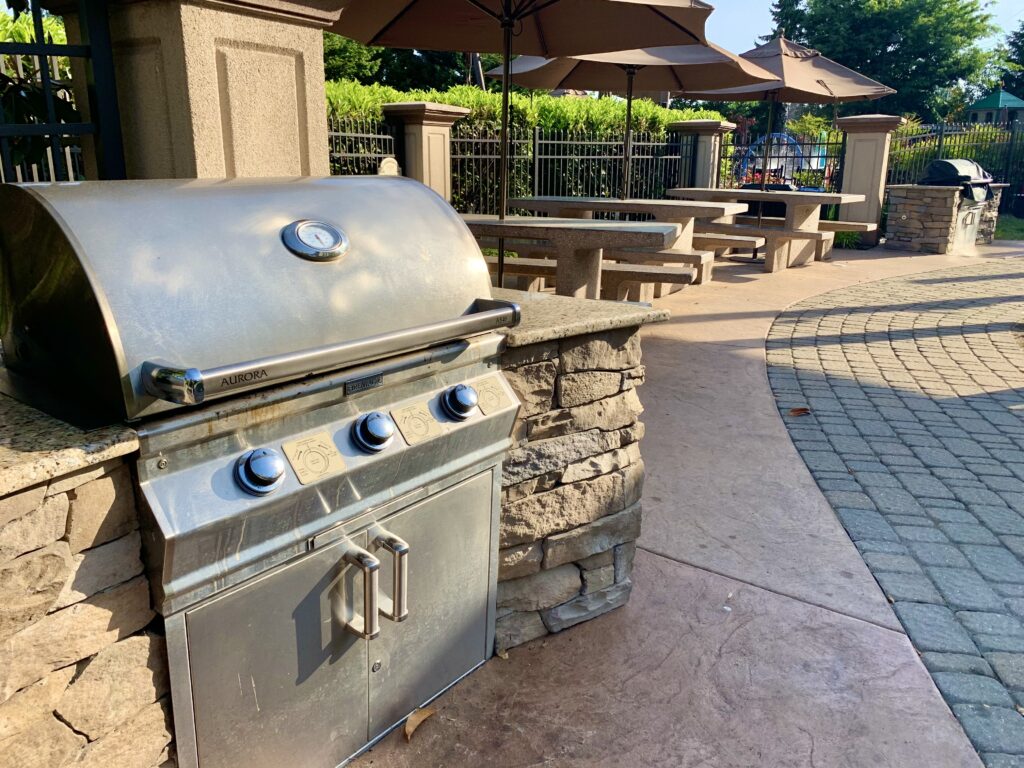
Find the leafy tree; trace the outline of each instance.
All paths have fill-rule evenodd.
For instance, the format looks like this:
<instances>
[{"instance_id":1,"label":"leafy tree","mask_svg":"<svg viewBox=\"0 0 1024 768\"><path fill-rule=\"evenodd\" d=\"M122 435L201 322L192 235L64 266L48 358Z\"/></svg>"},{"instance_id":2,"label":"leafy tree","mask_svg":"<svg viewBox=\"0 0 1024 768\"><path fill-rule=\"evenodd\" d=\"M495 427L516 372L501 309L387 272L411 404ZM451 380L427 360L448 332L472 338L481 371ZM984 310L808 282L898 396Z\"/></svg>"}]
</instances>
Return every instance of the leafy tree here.
<instances>
[{"instance_id":1,"label":"leafy tree","mask_svg":"<svg viewBox=\"0 0 1024 768\"><path fill-rule=\"evenodd\" d=\"M774 32L759 38L760 43L766 43L784 31L785 37L796 42L804 42L806 37L805 21L807 12L803 0L774 0L771 7L771 12L774 25Z\"/></svg>"},{"instance_id":2,"label":"leafy tree","mask_svg":"<svg viewBox=\"0 0 1024 768\"><path fill-rule=\"evenodd\" d=\"M371 82L381 65L377 57L378 49L366 46L348 38L328 32L324 32L324 54L325 76L326 80L336 80L349 79L364 82Z\"/></svg>"},{"instance_id":3,"label":"leafy tree","mask_svg":"<svg viewBox=\"0 0 1024 768\"><path fill-rule=\"evenodd\" d=\"M1001 76L1004 88L1015 95L1024 98L1021 94L1024 93L1024 21L1020 26L1008 35L1006 41L1006 60Z\"/></svg>"},{"instance_id":4,"label":"leafy tree","mask_svg":"<svg viewBox=\"0 0 1024 768\"><path fill-rule=\"evenodd\" d=\"M898 93L882 101L883 108L892 113L912 112L932 120L939 117L934 99L938 90L961 81L974 81L982 74L991 57L979 45L995 28L981 0L807 0L806 28L808 42L824 54L862 73L896 89ZM866 102L847 105L845 112L877 111L879 105Z\"/></svg>"}]
</instances>

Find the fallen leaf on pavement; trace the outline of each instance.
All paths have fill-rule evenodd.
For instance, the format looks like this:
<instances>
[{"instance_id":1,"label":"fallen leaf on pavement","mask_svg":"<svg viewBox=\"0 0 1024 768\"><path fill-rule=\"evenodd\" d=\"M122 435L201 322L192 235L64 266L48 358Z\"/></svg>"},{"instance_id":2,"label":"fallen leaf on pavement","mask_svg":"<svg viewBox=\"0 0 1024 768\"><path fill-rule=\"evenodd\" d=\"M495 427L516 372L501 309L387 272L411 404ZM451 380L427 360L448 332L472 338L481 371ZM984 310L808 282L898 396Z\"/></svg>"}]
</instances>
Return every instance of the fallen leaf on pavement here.
<instances>
[{"instance_id":1,"label":"fallen leaf on pavement","mask_svg":"<svg viewBox=\"0 0 1024 768\"><path fill-rule=\"evenodd\" d=\"M407 719L404 728L404 735L406 742L410 742L414 733L423 722L435 714L436 710L432 707L425 707L415 710Z\"/></svg>"},{"instance_id":2,"label":"fallen leaf on pavement","mask_svg":"<svg viewBox=\"0 0 1024 768\"><path fill-rule=\"evenodd\" d=\"M497 656L503 660L509 660L509 655L506 650L500 650L496 652Z\"/></svg>"},{"instance_id":3,"label":"fallen leaf on pavement","mask_svg":"<svg viewBox=\"0 0 1024 768\"><path fill-rule=\"evenodd\" d=\"M808 407L798 407L790 409L788 415L792 417L796 417L808 415L812 412Z\"/></svg>"}]
</instances>

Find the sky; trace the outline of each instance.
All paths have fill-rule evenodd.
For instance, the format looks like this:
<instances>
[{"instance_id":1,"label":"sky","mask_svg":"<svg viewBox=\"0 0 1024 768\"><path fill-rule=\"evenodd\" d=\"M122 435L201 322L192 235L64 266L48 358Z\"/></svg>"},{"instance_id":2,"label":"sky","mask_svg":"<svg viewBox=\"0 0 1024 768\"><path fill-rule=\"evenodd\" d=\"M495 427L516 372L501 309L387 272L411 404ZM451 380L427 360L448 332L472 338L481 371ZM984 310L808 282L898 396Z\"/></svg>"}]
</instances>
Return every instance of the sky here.
<instances>
[{"instance_id":1,"label":"sky","mask_svg":"<svg viewBox=\"0 0 1024 768\"><path fill-rule=\"evenodd\" d=\"M707 33L710 40L735 53L743 53L756 45L756 38L768 32L772 27L770 12L770 0L710 0L715 9L707 23ZM997 41L1024 21L1024 0L992 0L988 9L1003 32L992 41Z\"/></svg>"}]
</instances>

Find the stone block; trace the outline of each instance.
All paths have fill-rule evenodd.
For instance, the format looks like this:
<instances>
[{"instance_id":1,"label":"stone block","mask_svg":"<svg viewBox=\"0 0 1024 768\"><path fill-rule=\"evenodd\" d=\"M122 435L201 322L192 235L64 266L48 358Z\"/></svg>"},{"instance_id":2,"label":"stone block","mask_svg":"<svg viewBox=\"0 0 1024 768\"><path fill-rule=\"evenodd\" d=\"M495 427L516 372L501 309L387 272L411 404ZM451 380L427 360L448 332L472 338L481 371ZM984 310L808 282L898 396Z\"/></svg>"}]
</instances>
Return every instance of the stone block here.
<instances>
[{"instance_id":1,"label":"stone block","mask_svg":"<svg viewBox=\"0 0 1024 768\"><path fill-rule=\"evenodd\" d=\"M980 704L994 706L1014 707L1013 700L1002 685L991 677L980 675L956 672L935 672L931 675L943 696L949 704Z\"/></svg>"},{"instance_id":2,"label":"stone block","mask_svg":"<svg viewBox=\"0 0 1024 768\"><path fill-rule=\"evenodd\" d=\"M637 546L635 541L631 541L622 544L615 547L614 552L615 580L617 584L628 580L632 572Z\"/></svg>"},{"instance_id":3,"label":"stone block","mask_svg":"<svg viewBox=\"0 0 1024 768\"><path fill-rule=\"evenodd\" d=\"M644 384L646 379L646 371L644 366L639 366L636 368L622 372L622 382L621 386L623 390L633 389Z\"/></svg>"},{"instance_id":4,"label":"stone block","mask_svg":"<svg viewBox=\"0 0 1024 768\"><path fill-rule=\"evenodd\" d=\"M526 417L535 416L552 409L557 367L551 360L537 363L523 366L505 371L507 380L522 402L522 415Z\"/></svg>"},{"instance_id":5,"label":"stone block","mask_svg":"<svg viewBox=\"0 0 1024 768\"><path fill-rule=\"evenodd\" d=\"M153 768L173 738L169 701L165 698L144 708L131 719L112 732L89 745L75 764L76 768Z\"/></svg>"},{"instance_id":6,"label":"stone block","mask_svg":"<svg viewBox=\"0 0 1024 768\"><path fill-rule=\"evenodd\" d=\"M559 632L565 629L608 612L625 604L628 600L632 585L629 580L611 586L605 589L580 596L571 601L541 613L541 617L550 632Z\"/></svg>"},{"instance_id":7,"label":"stone block","mask_svg":"<svg viewBox=\"0 0 1024 768\"><path fill-rule=\"evenodd\" d=\"M979 751L1002 753L1024 753L1024 718L1013 709L975 704L955 704L952 708L972 743Z\"/></svg>"},{"instance_id":8,"label":"stone block","mask_svg":"<svg viewBox=\"0 0 1024 768\"><path fill-rule=\"evenodd\" d=\"M540 541L507 548L499 551L499 566L498 581L506 581L521 578L540 571L543 558L543 547Z\"/></svg>"},{"instance_id":9,"label":"stone block","mask_svg":"<svg viewBox=\"0 0 1024 768\"><path fill-rule=\"evenodd\" d=\"M977 655L978 651L968 634L956 620L952 612L945 606L904 602L897 602L894 606L895 611L917 649L922 652L929 651Z\"/></svg>"},{"instance_id":10,"label":"stone block","mask_svg":"<svg viewBox=\"0 0 1024 768\"><path fill-rule=\"evenodd\" d=\"M553 568L603 552L627 541L634 541L640 536L642 513L642 505L638 502L625 510L602 518L594 522L548 538L544 543L544 568Z\"/></svg>"},{"instance_id":11,"label":"stone block","mask_svg":"<svg viewBox=\"0 0 1024 768\"><path fill-rule=\"evenodd\" d=\"M932 652L926 652L921 655L924 665L931 672L953 672L994 676L993 670L987 661L981 657L964 654Z\"/></svg>"},{"instance_id":12,"label":"stone block","mask_svg":"<svg viewBox=\"0 0 1024 768\"><path fill-rule=\"evenodd\" d=\"M643 483L643 462L638 462L621 471L601 476L595 479L562 486L543 494L538 494L508 505L502 511L500 526L500 546L504 547L533 542L555 534L593 522L605 516L622 510L639 499Z\"/></svg>"},{"instance_id":13,"label":"stone block","mask_svg":"<svg viewBox=\"0 0 1024 768\"><path fill-rule=\"evenodd\" d=\"M583 571L600 569L606 566L614 564L614 548L609 550L595 554L581 560L576 563Z\"/></svg>"},{"instance_id":14,"label":"stone block","mask_svg":"<svg viewBox=\"0 0 1024 768\"><path fill-rule=\"evenodd\" d=\"M535 611L559 605L578 595L581 587L580 571L573 563L556 568L541 571L532 575L499 583L497 593L497 610L526 611Z\"/></svg>"},{"instance_id":15,"label":"stone block","mask_svg":"<svg viewBox=\"0 0 1024 768\"><path fill-rule=\"evenodd\" d=\"M47 715L22 732L0 742L0 768L46 768L69 764L86 744L86 739L78 734L51 715ZM103 768L110 768L115 764L109 763Z\"/></svg>"},{"instance_id":16,"label":"stone block","mask_svg":"<svg viewBox=\"0 0 1024 768\"><path fill-rule=\"evenodd\" d=\"M75 666L69 666L52 673L36 683L18 692L0 705L0 743L7 739L36 725L44 718L50 718L54 709L77 670Z\"/></svg>"},{"instance_id":17,"label":"stone block","mask_svg":"<svg viewBox=\"0 0 1024 768\"><path fill-rule=\"evenodd\" d=\"M10 522L24 516L38 508L42 504L47 488L45 484L6 496L0 500L0 530Z\"/></svg>"},{"instance_id":18,"label":"stone block","mask_svg":"<svg viewBox=\"0 0 1024 768\"><path fill-rule=\"evenodd\" d=\"M557 386L558 404L563 408L570 408L613 396L622 390L623 373L608 371L588 371L586 372L565 374L558 377Z\"/></svg>"},{"instance_id":19,"label":"stone block","mask_svg":"<svg viewBox=\"0 0 1024 768\"><path fill-rule=\"evenodd\" d=\"M86 663L81 673L65 692L56 709L57 714L77 732L85 734L92 742L102 737L133 717L147 705L158 701L168 690L166 650L163 638L145 634L130 637L105 648Z\"/></svg>"},{"instance_id":20,"label":"stone block","mask_svg":"<svg viewBox=\"0 0 1024 768\"><path fill-rule=\"evenodd\" d=\"M608 565L601 568L584 571L582 572L583 582L582 594L587 594L605 589L615 583L615 572L614 565Z\"/></svg>"},{"instance_id":21,"label":"stone block","mask_svg":"<svg viewBox=\"0 0 1024 768\"><path fill-rule=\"evenodd\" d=\"M637 367L641 361L640 339L636 328L625 328L584 336L571 337L560 342L560 360L562 372L567 373L592 370L621 371Z\"/></svg>"},{"instance_id":22,"label":"stone block","mask_svg":"<svg viewBox=\"0 0 1024 768\"><path fill-rule=\"evenodd\" d=\"M618 395L574 408L551 411L528 420L528 436L531 441L595 429L610 431L629 427L644 410L635 390L629 390Z\"/></svg>"},{"instance_id":23,"label":"stone block","mask_svg":"<svg viewBox=\"0 0 1024 768\"><path fill-rule=\"evenodd\" d=\"M107 646L142 629L154 616L150 606L149 584L144 577L137 577L130 582L48 615L9 638L0 645L0 702L7 700L18 690L42 678L50 672L94 655Z\"/></svg>"},{"instance_id":24,"label":"stone block","mask_svg":"<svg viewBox=\"0 0 1024 768\"><path fill-rule=\"evenodd\" d=\"M71 473L52 479L46 490L46 495L54 495L58 493L65 493L91 481L96 480L112 472L125 463L119 459L89 466Z\"/></svg>"},{"instance_id":25,"label":"stone block","mask_svg":"<svg viewBox=\"0 0 1024 768\"><path fill-rule=\"evenodd\" d=\"M0 566L0 640L6 639L47 613L58 598L72 571L72 558L66 542L58 541L46 547L28 553Z\"/></svg>"},{"instance_id":26,"label":"stone block","mask_svg":"<svg viewBox=\"0 0 1024 768\"><path fill-rule=\"evenodd\" d=\"M72 571L53 607L57 609L76 603L101 591L127 581L143 572L141 557L141 541L138 531L134 532L108 543L82 552L74 556Z\"/></svg>"},{"instance_id":27,"label":"stone block","mask_svg":"<svg viewBox=\"0 0 1024 768\"><path fill-rule=\"evenodd\" d=\"M0 527L0 563L4 563L28 552L45 547L64 536L68 514L68 497L63 494L47 498L38 507Z\"/></svg>"},{"instance_id":28,"label":"stone block","mask_svg":"<svg viewBox=\"0 0 1024 768\"><path fill-rule=\"evenodd\" d=\"M588 479L622 469L640 460L640 453L639 444L633 443L628 446L591 457L566 467L561 477L561 483L566 484Z\"/></svg>"},{"instance_id":29,"label":"stone block","mask_svg":"<svg viewBox=\"0 0 1024 768\"><path fill-rule=\"evenodd\" d=\"M958 610L999 612L1005 608L1002 600L977 573L967 569L955 568L936 568L926 569L932 580L949 605Z\"/></svg>"},{"instance_id":30,"label":"stone block","mask_svg":"<svg viewBox=\"0 0 1024 768\"><path fill-rule=\"evenodd\" d=\"M558 359L558 342L551 341L519 347L506 348L502 354L501 364L504 371L544 361Z\"/></svg>"},{"instance_id":31,"label":"stone block","mask_svg":"<svg viewBox=\"0 0 1024 768\"><path fill-rule=\"evenodd\" d=\"M603 431L599 429L592 429L549 439L535 440L509 452L506 456L503 466L502 482L504 486L511 486L551 472L560 472L568 465L590 456L604 453L619 448L622 443L622 434L617 431Z\"/></svg>"},{"instance_id":32,"label":"stone block","mask_svg":"<svg viewBox=\"0 0 1024 768\"><path fill-rule=\"evenodd\" d=\"M548 634L548 630L543 621L539 612L533 611L522 613L513 613L499 618L496 623L495 634L495 643L496 651L501 652L520 645Z\"/></svg>"},{"instance_id":33,"label":"stone block","mask_svg":"<svg viewBox=\"0 0 1024 768\"><path fill-rule=\"evenodd\" d=\"M131 477L127 466L121 466L109 475L85 484L69 492L71 501L67 529L69 544L74 554L125 535L137 527L137 517Z\"/></svg>"},{"instance_id":34,"label":"stone block","mask_svg":"<svg viewBox=\"0 0 1024 768\"><path fill-rule=\"evenodd\" d=\"M1024 691L1024 654L1001 652L987 653L985 658L990 664L996 675L1008 688L1018 691Z\"/></svg>"},{"instance_id":35,"label":"stone block","mask_svg":"<svg viewBox=\"0 0 1024 768\"><path fill-rule=\"evenodd\" d=\"M546 493L561 484L561 471L554 471L502 489L502 506L509 504L539 493Z\"/></svg>"}]
</instances>

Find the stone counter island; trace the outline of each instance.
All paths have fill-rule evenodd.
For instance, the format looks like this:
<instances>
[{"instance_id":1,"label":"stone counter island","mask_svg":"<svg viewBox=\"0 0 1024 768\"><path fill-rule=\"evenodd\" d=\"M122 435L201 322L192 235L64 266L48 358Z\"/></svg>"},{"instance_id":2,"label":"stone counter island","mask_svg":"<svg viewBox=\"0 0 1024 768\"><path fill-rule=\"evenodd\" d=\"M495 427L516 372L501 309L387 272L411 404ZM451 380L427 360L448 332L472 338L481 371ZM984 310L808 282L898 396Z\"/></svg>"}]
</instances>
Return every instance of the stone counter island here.
<instances>
[{"instance_id":1,"label":"stone counter island","mask_svg":"<svg viewBox=\"0 0 1024 768\"><path fill-rule=\"evenodd\" d=\"M175 762L162 620L154 613L143 564L131 463L139 446L133 429L118 426L86 433L0 395L0 768L73 765L94 768L174 768ZM500 651L594 617L627 602L635 541L640 533L643 466L638 443L644 434L637 388L644 379L638 330L641 325L666 319L668 314L639 305L591 301L502 290L496 296L522 303L523 324L510 331L502 366L523 404L504 469L496 647Z\"/></svg>"}]
</instances>

